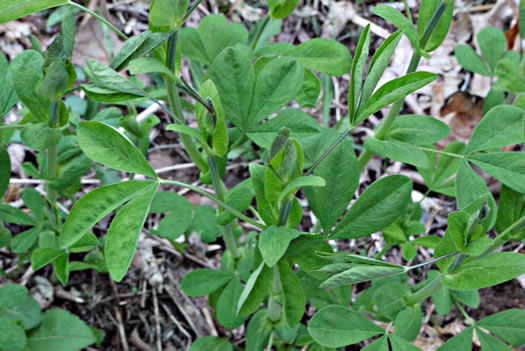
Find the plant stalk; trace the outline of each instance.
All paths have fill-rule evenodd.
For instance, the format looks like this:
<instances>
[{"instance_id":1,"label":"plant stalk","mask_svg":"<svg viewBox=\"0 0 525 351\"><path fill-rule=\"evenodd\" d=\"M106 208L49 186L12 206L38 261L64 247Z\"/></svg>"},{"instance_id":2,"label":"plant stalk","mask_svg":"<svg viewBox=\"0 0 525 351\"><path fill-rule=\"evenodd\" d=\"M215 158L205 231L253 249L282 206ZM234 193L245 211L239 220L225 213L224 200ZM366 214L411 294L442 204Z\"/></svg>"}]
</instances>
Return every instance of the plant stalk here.
<instances>
[{"instance_id":1,"label":"plant stalk","mask_svg":"<svg viewBox=\"0 0 525 351\"><path fill-rule=\"evenodd\" d=\"M275 298L281 294L281 289L280 274L277 263L273 266L273 270L274 274L273 277L272 294L269 299L268 308L269 319L275 323L279 321L281 317L282 308L281 304Z\"/></svg>"},{"instance_id":2,"label":"plant stalk","mask_svg":"<svg viewBox=\"0 0 525 351\"><path fill-rule=\"evenodd\" d=\"M440 273L437 277L424 286L424 287L413 294L407 297L406 302L409 305L414 305L423 301L439 290L441 287L441 280L442 276Z\"/></svg>"},{"instance_id":3,"label":"plant stalk","mask_svg":"<svg viewBox=\"0 0 525 351\"><path fill-rule=\"evenodd\" d=\"M46 181L46 189L48 201L51 203L53 213L55 217L56 224L58 224L57 197L57 193L56 190L52 188L49 184L50 181L56 178L57 174L57 145L50 145L47 150L47 158ZM59 103L57 100L57 102L53 101L50 106L49 119L49 126L52 128L56 128L58 123Z\"/></svg>"},{"instance_id":4,"label":"plant stalk","mask_svg":"<svg viewBox=\"0 0 525 351\"><path fill-rule=\"evenodd\" d=\"M128 40L129 38L128 36L121 31L114 25L109 21L102 16L91 10L85 7L70 0L69 5L89 14L108 27L112 30L124 40Z\"/></svg>"},{"instance_id":5,"label":"plant stalk","mask_svg":"<svg viewBox=\"0 0 525 351\"><path fill-rule=\"evenodd\" d=\"M164 76L163 78L167 89L168 101L170 108L174 113L175 122L181 124L186 124L182 110L182 106L178 92L171 78ZM196 146L197 145L190 136L180 133L179 136L183 144L185 149L192 160L197 166L201 172L208 172L208 165L198 150ZM168 45L166 64L172 72L175 72L176 62L176 52L178 36L178 31L176 31L169 40Z\"/></svg>"},{"instance_id":6,"label":"plant stalk","mask_svg":"<svg viewBox=\"0 0 525 351\"><path fill-rule=\"evenodd\" d=\"M208 160L209 167L213 185L218 199L223 202L225 202L225 194L224 192L225 188L220 176L215 157L209 157ZM240 253L237 246L237 243L232 231L231 224L229 224L222 226L223 237L227 247L230 251L234 259L240 258ZM221 211L223 210L221 207Z\"/></svg>"}]
</instances>

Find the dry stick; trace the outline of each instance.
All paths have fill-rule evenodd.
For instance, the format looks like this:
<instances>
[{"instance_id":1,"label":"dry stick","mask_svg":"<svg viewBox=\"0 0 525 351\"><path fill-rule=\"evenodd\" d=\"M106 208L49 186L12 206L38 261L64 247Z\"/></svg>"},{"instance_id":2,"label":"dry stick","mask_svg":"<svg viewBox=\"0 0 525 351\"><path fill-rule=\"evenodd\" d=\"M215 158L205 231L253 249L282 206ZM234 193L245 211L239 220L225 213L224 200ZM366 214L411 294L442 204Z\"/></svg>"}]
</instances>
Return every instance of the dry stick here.
<instances>
[{"instance_id":1,"label":"dry stick","mask_svg":"<svg viewBox=\"0 0 525 351\"><path fill-rule=\"evenodd\" d=\"M119 334L124 351L129 351L129 347L127 341L125 332L123 322L121 311L119 305L120 307L120 296L115 282L111 279L110 278L110 283L117 299L117 303L114 307L115 314L116 314L118 330L119 330Z\"/></svg>"},{"instance_id":2,"label":"dry stick","mask_svg":"<svg viewBox=\"0 0 525 351\"><path fill-rule=\"evenodd\" d=\"M144 351L155 351L155 350L142 340L139 335L136 327L131 334L130 338L130 342L135 346L141 350Z\"/></svg>"},{"instance_id":3,"label":"dry stick","mask_svg":"<svg viewBox=\"0 0 525 351\"><path fill-rule=\"evenodd\" d=\"M152 287L153 297L154 310L155 322L157 349L158 351L162 351L161 330L159 312L157 294L155 287Z\"/></svg>"},{"instance_id":4,"label":"dry stick","mask_svg":"<svg viewBox=\"0 0 525 351\"><path fill-rule=\"evenodd\" d=\"M176 318L171 311L165 304L161 302L161 305L168 316L171 320L177 327L181 332L188 340L188 342L191 342L192 338L191 336L182 325Z\"/></svg>"}]
</instances>

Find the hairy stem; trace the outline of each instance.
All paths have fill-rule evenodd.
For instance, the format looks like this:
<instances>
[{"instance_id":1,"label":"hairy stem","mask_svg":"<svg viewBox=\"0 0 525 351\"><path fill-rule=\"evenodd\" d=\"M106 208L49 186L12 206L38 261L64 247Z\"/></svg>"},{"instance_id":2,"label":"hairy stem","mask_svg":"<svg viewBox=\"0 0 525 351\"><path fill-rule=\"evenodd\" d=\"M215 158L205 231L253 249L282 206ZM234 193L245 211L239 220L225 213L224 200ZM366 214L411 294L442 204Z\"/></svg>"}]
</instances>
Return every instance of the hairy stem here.
<instances>
[{"instance_id":1,"label":"hairy stem","mask_svg":"<svg viewBox=\"0 0 525 351\"><path fill-rule=\"evenodd\" d=\"M424 287L413 294L407 297L406 301L408 305L413 305L422 302L436 292L441 288L441 280L442 276L440 273L437 277L424 286Z\"/></svg>"},{"instance_id":2,"label":"hairy stem","mask_svg":"<svg viewBox=\"0 0 525 351\"><path fill-rule=\"evenodd\" d=\"M269 319L275 323L279 321L281 317L282 307L280 303L275 299L281 294L281 290L280 273L277 264L273 266L274 275L273 276L272 294L269 299L268 308Z\"/></svg>"},{"instance_id":3,"label":"hairy stem","mask_svg":"<svg viewBox=\"0 0 525 351\"><path fill-rule=\"evenodd\" d=\"M121 37L123 39L128 41L129 37L121 31L114 25L109 21L102 16L81 5L76 3L71 0L70 0L69 5L89 14L108 27Z\"/></svg>"}]
</instances>

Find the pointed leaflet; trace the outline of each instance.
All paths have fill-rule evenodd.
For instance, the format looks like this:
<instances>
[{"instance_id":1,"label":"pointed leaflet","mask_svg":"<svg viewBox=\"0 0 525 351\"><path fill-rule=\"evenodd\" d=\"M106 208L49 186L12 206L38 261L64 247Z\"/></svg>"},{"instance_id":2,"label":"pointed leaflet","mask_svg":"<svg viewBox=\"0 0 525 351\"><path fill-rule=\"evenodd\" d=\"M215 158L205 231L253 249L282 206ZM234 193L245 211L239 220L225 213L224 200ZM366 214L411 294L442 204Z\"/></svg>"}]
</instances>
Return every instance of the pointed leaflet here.
<instances>
[{"instance_id":1,"label":"pointed leaflet","mask_svg":"<svg viewBox=\"0 0 525 351\"><path fill-rule=\"evenodd\" d=\"M242 317L247 316L257 311L266 296L270 293L272 281L272 270L266 266L262 261L258 268L252 273L247 282L239 299L237 307L237 314Z\"/></svg>"},{"instance_id":2,"label":"pointed leaflet","mask_svg":"<svg viewBox=\"0 0 525 351\"><path fill-rule=\"evenodd\" d=\"M318 343L326 347L336 348L354 344L373 337L384 332L384 330L372 322L360 313L338 305L330 305L321 309L313 316L308 325L308 331L314 340Z\"/></svg>"},{"instance_id":3,"label":"pointed leaflet","mask_svg":"<svg viewBox=\"0 0 525 351\"><path fill-rule=\"evenodd\" d=\"M359 164L355 155L351 142L345 138L319 165L315 170L314 174L323 178L326 183L325 187L317 187L305 188L305 192L309 201L310 207L314 213L320 220L325 233L329 233L350 202L356 190L359 183Z\"/></svg>"},{"instance_id":4,"label":"pointed leaflet","mask_svg":"<svg viewBox=\"0 0 525 351\"><path fill-rule=\"evenodd\" d=\"M154 57L141 57L133 60L129 62L129 72L133 75L152 73L154 72L163 74L169 77L174 81L177 81L178 79L172 71L164 64Z\"/></svg>"},{"instance_id":5,"label":"pointed leaflet","mask_svg":"<svg viewBox=\"0 0 525 351\"><path fill-rule=\"evenodd\" d=\"M299 323L305 312L306 300L303 288L297 277L289 263L285 260L278 263L278 268L280 277L282 302L283 306L283 312L287 322L290 327L294 327Z\"/></svg>"},{"instance_id":6,"label":"pointed leaflet","mask_svg":"<svg viewBox=\"0 0 525 351\"><path fill-rule=\"evenodd\" d=\"M301 90L296 98L296 100L300 107L311 107L316 108L319 98L321 91L321 83L319 79L316 74L306 68L304 71L304 78L303 85Z\"/></svg>"},{"instance_id":7,"label":"pointed leaflet","mask_svg":"<svg viewBox=\"0 0 525 351\"><path fill-rule=\"evenodd\" d=\"M413 165L419 168L426 169L430 168L429 160L426 154L419 148L411 144L396 140L379 140L374 137L370 137L366 139L364 146L366 149L372 152L389 158L394 160Z\"/></svg>"},{"instance_id":8,"label":"pointed leaflet","mask_svg":"<svg viewBox=\"0 0 525 351\"><path fill-rule=\"evenodd\" d=\"M525 344L525 311L520 309L510 309L489 316L484 318L475 324L489 331L515 346L520 346Z\"/></svg>"},{"instance_id":9,"label":"pointed leaflet","mask_svg":"<svg viewBox=\"0 0 525 351\"><path fill-rule=\"evenodd\" d=\"M480 47L481 52L489 67L492 73L494 72L498 61L502 57L506 50L507 46L507 42L506 37L502 30L498 28L494 27L484 27L477 35L478 43Z\"/></svg>"},{"instance_id":10,"label":"pointed leaflet","mask_svg":"<svg viewBox=\"0 0 525 351\"><path fill-rule=\"evenodd\" d=\"M522 143L524 139L523 123L525 119L525 113L522 109L509 105L499 105L490 110L483 118L476 127L468 144L465 153L471 153L496 148L500 148L504 146L518 144Z\"/></svg>"},{"instance_id":11,"label":"pointed leaflet","mask_svg":"<svg viewBox=\"0 0 525 351\"><path fill-rule=\"evenodd\" d=\"M458 207L463 210L474 201L484 196L487 196L490 209L488 217L484 222L487 222L486 230L490 229L494 224L496 219L497 209L496 203L484 179L472 169L466 160L461 159L460 162L456 177L456 198L458 203Z\"/></svg>"},{"instance_id":12,"label":"pointed leaflet","mask_svg":"<svg viewBox=\"0 0 525 351\"><path fill-rule=\"evenodd\" d=\"M355 53L355 57L352 65L352 69L350 79L350 83L348 100L348 104L350 119L352 123L355 119L359 102L359 98L362 86L363 80L364 69L368 59L370 39L370 25L367 25L362 31Z\"/></svg>"},{"instance_id":13,"label":"pointed leaflet","mask_svg":"<svg viewBox=\"0 0 525 351\"><path fill-rule=\"evenodd\" d=\"M426 185L433 191L439 192L452 197L456 197L455 188L455 184L456 180L455 176L460 163L460 158L444 154L439 155L439 159L436 164L436 153L431 152L427 152L431 165L430 170L418 169L419 173L422 175ZM452 142L442 151L449 153L460 155L464 154L465 145L461 142Z\"/></svg>"},{"instance_id":14,"label":"pointed leaflet","mask_svg":"<svg viewBox=\"0 0 525 351\"><path fill-rule=\"evenodd\" d=\"M70 0L34 0L30 1L26 0L0 0L0 24L2 24L34 13L45 10L50 8L68 4Z\"/></svg>"},{"instance_id":15,"label":"pointed leaflet","mask_svg":"<svg viewBox=\"0 0 525 351\"><path fill-rule=\"evenodd\" d=\"M6 58L4 54L0 52L0 85L2 88L0 91L0 116L5 116L18 101L18 98L16 94L14 89L13 84L10 73L8 67L8 63Z\"/></svg>"},{"instance_id":16,"label":"pointed leaflet","mask_svg":"<svg viewBox=\"0 0 525 351\"><path fill-rule=\"evenodd\" d=\"M226 287L223 291L217 303L216 314L217 319L222 326L228 328L233 329L238 327L243 324L247 317L241 317L237 316L237 311L235 306L237 306L243 289L238 277L235 276Z\"/></svg>"},{"instance_id":17,"label":"pointed leaflet","mask_svg":"<svg viewBox=\"0 0 525 351\"><path fill-rule=\"evenodd\" d=\"M252 351L264 351L274 327L268 316L267 310L260 310L249 321L246 333L246 349Z\"/></svg>"},{"instance_id":18,"label":"pointed leaflet","mask_svg":"<svg viewBox=\"0 0 525 351\"><path fill-rule=\"evenodd\" d=\"M469 327L460 333L451 338L437 349L437 351L450 351L471 350L472 348L473 332L473 328Z\"/></svg>"},{"instance_id":19,"label":"pointed leaflet","mask_svg":"<svg viewBox=\"0 0 525 351\"><path fill-rule=\"evenodd\" d=\"M204 336L200 337L193 342L189 351L233 351L233 347L227 339L214 336Z\"/></svg>"},{"instance_id":20,"label":"pointed leaflet","mask_svg":"<svg viewBox=\"0 0 525 351\"><path fill-rule=\"evenodd\" d=\"M196 269L185 275L181 283L181 288L186 295L194 297L208 295L230 282L234 275L233 273L224 270L204 269Z\"/></svg>"},{"instance_id":21,"label":"pointed leaflet","mask_svg":"<svg viewBox=\"0 0 525 351\"><path fill-rule=\"evenodd\" d=\"M476 328L476 334L478 337L483 351L512 351L514 350L499 339L485 332L479 328Z\"/></svg>"},{"instance_id":22,"label":"pointed leaflet","mask_svg":"<svg viewBox=\"0 0 525 351\"><path fill-rule=\"evenodd\" d=\"M319 38L315 38L307 41L292 49L284 52L283 56L294 58L301 62L304 67L315 71L334 76L340 76L349 72L352 60L349 50L343 45L336 41Z\"/></svg>"},{"instance_id":23,"label":"pointed leaflet","mask_svg":"<svg viewBox=\"0 0 525 351\"><path fill-rule=\"evenodd\" d=\"M525 255L513 252L500 252L475 260L464 263L456 273L452 274L446 274L442 279L443 285L454 290L475 290L499 284L515 278L525 273Z\"/></svg>"},{"instance_id":24,"label":"pointed leaflet","mask_svg":"<svg viewBox=\"0 0 525 351\"><path fill-rule=\"evenodd\" d=\"M408 177L397 175L392 175L380 179L376 181L368 188L364 192L353 205L335 229L332 235L333 238L357 238L369 235L382 229L394 222L405 210L410 198L412 190L412 183Z\"/></svg>"},{"instance_id":25,"label":"pointed leaflet","mask_svg":"<svg viewBox=\"0 0 525 351\"><path fill-rule=\"evenodd\" d=\"M395 335L404 339L412 343L417 337L420 331L422 323L422 316L421 309L419 305L414 306L409 306L397 314L395 321L395 326L396 326L394 334Z\"/></svg>"},{"instance_id":26,"label":"pointed leaflet","mask_svg":"<svg viewBox=\"0 0 525 351\"><path fill-rule=\"evenodd\" d=\"M281 192L277 201L281 201L291 193L291 192L296 191L300 188L305 187L305 188L312 187L324 187L326 184L323 178L318 176L301 176L296 178L286 185L284 189Z\"/></svg>"},{"instance_id":27,"label":"pointed leaflet","mask_svg":"<svg viewBox=\"0 0 525 351\"><path fill-rule=\"evenodd\" d=\"M496 76L500 79L497 83L497 87L504 91L508 91L514 93L520 93L525 92L525 78L523 74L522 70L519 64L508 58L504 58L499 61L496 67Z\"/></svg>"},{"instance_id":28,"label":"pointed leaflet","mask_svg":"<svg viewBox=\"0 0 525 351\"><path fill-rule=\"evenodd\" d=\"M139 35L133 37L126 41L116 56L112 59L109 67L117 71L125 69L132 60L140 58L148 54L169 39L171 33L153 33L149 31L145 31Z\"/></svg>"},{"instance_id":29,"label":"pointed leaflet","mask_svg":"<svg viewBox=\"0 0 525 351\"><path fill-rule=\"evenodd\" d=\"M493 176L504 184L521 193L525 193L525 153L521 152L495 152L493 153L479 154L469 156L469 160L482 169Z\"/></svg>"},{"instance_id":30,"label":"pointed leaflet","mask_svg":"<svg viewBox=\"0 0 525 351\"><path fill-rule=\"evenodd\" d=\"M393 139L416 145L428 145L433 144L445 138L450 134L451 128L445 123L436 118L424 115L399 115L393 122L387 137L387 139Z\"/></svg>"},{"instance_id":31,"label":"pointed leaflet","mask_svg":"<svg viewBox=\"0 0 525 351\"><path fill-rule=\"evenodd\" d=\"M426 45L422 49L428 52L431 52L438 48L444 40L447 35L453 18L454 8L454 0L449 1L445 10L433 31ZM419 8L418 21L417 26L419 39L422 39L423 35L438 7L443 2L434 0L423 0Z\"/></svg>"},{"instance_id":32,"label":"pointed leaflet","mask_svg":"<svg viewBox=\"0 0 525 351\"><path fill-rule=\"evenodd\" d=\"M253 127L258 123L283 107L296 97L301 89L304 77L304 70L300 62L290 58L282 57L273 60L263 68L261 72L258 74L253 93L253 97L249 115L249 120L243 124L246 129Z\"/></svg>"},{"instance_id":33,"label":"pointed leaflet","mask_svg":"<svg viewBox=\"0 0 525 351\"><path fill-rule=\"evenodd\" d=\"M10 71L14 88L20 100L33 114L39 121L44 122L48 121L48 117L50 104L50 100L36 93L36 89L40 81L43 77L42 68L43 70L43 57L37 52L32 50L28 50L17 55L10 65Z\"/></svg>"},{"instance_id":34,"label":"pointed leaflet","mask_svg":"<svg viewBox=\"0 0 525 351\"><path fill-rule=\"evenodd\" d=\"M359 107L357 113L361 112L361 110L365 102L369 99L376 87L380 79L388 65L399 42L401 38L401 31L397 31L391 35L386 39L375 53L370 63L364 84L362 90Z\"/></svg>"},{"instance_id":35,"label":"pointed leaflet","mask_svg":"<svg viewBox=\"0 0 525 351\"><path fill-rule=\"evenodd\" d=\"M250 124L249 117L250 102L252 101L253 88L255 81L255 72L246 51L240 47L232 47L222 51L213 62L210 68L210 78L215 84L219 93L226 117L236 126L246 131Z\"/></svg>"},{"instance_id":36,"label":"pointed leaflet","mask_svg":"<svg viewBox=\"0 0 525 351\"><path fill-rule=\"evenodd\" d=\"M349 269L332 276L321 284L321 287L326 288L355 284L381 278L392 276L406 272L405 267L392 267L372 265L355 265Z\"/></svg>"},{"instance_id":37,"label":"pointed leaflet","mask_svg":"<svg viewBox=\"0 0 525 351\"><path fill-rule=\"evenodd\" d=\"M280 260L286 251L291 241L296 238L301 234L298 230L290 228L272 226L260 233L258 246L264 261L269 267L271 267Z\"/></svg>"},{"instance_id":38,"label":"pointed leaflet","mask_svg":"<svg viewBox=\"0 0 525 351\"><path fill-rule=\"evenodd\" d=\"M80 147L88 157L109 167L124 171L142 174L153 178L157 178L155 171L147 161L144 156L132 142L114 128L101 122L93 121L84 121L79 124L77 131Z\"/></svg>"},{"instance_id":39,"label":"pointed leaflet","mask_svg":"<svg viewBox=\"0 0 525 351\"><path fill-rule=\"evenodd\" d=\"M227 125L221 99L215 85L212 80L208 80L203 83L199 90L199 93L204 100L210 99L213 103L213 107L215 110L216 114L214 122L214 128L212 136L212 148L217 155L222 156L226 154L228 150L228 138ZM199 124L203 124L201 121L208 112L201 104L197 104L197 113Z\"/></svg>"},{"instance_id":40,"label":"pointed leaflet","mask_svg":"<svg viewBox=\"0 0 525 351\"><path fill-rule=\"evenodd\" d=\"M402 31L407 37L415 50L419 52L420 48L418 34L412 22L406 17L398 10L391 6L387 5L380 5L373 8L372 11L377 15L383 18L387 21L393 24Z\"/></svg>"},{"instance_id":41,"label":"pointed leaflet","mask_svg":"<svg viewBox=\"0 0 525 351\"><path fill-rule=\"evenodd\" d=\"M429 72L414 72L387 82L377 90L365 104L362 111L360 112L353 123L354 126L358 124L374 113L391 104L399 100L404 98L408 95L425 86L437 78L437 75Z\"/></svg>"},{"instance_id":42,"label":"pointed leaflet","mask_svg":"<svg viewBox=\"0 0 525 351\"><path fill-rule=\"evenodd\" d=\"M145 189L143 193L130 201L118 211L109 228L105 248L105 255L109 272L112 278L118 282L122 280L130 266L134 256L141 231L149 211L150 206L159 184L155 183Z\"/></svg>"},{"instance_id":43,"label":"pointed leaflet","mask_svg":"<svg viewBox=\"0 0 525 351\"><path fill-rule=\"evenodd\" d=\"M9 185L11 173L11 163L10 156L8 152L6 147L0 144L0 164L4 165L0 169L0 198L4 198L3 197Z\"/></svg>"},{"instance_id":44,"label":"pointed leaflet","mask_svg":"<svg viewBox=\"0 0 525 351\"><path fill-rule=\"evenodd\" d=\"M144 97L146 94L127 79L122 76L114 70L95 60L87 57L86 61L88 70L86 72L97 86L117 92L125 94L134 95L137 97Z\"/></svg>"},{"instance_id":45,"label":"pointed leaflet","mask_svg":"<svg viewBox=\"0 0 525 351\"><path fill-rule=\"evenodd\" d=\"M94 190L85 195L76 202L67 218L59 238L59 243L61 248L66 248L72 245L77 241L99 221L122 204L139 195L156 182L145 180L143 181L130 181L101 187Z\"/></svg>"},{"instance_id":46,"label":"pointed leaflet","mask_svg":"<svg viewBox=\"0 0 525 351\"><path fill-rule=\"evenodd\" d=\"M496 231L500 234L518 220L525 215L525 195L515 191L508 187L503 185L501 190L496 225ZM523 226L520 228L513 229L513 235L525 231L525 229Z\"/></svg>"},{"instance_id":47,"label":"pointed leaflet","mask_svg":"<svg viewBox=\"0 0 525 351\"><path fill-rule=\"evenodd\" d=\"M33 351L61 350L58 346L59 344L62 350L80 350L96 342L96 339L91 329L78 317L62 309L50 309L45 312L43 321L39 328L29 335L27 347Z\"/></svg>"},{"instance_id":48,"label":"pointed leaflet","mask_svg":"<svg viewBox=\"0 0 525 351\"><path fill-rule=\"evenodd\" d=\"M33 270L37 270L47 265L48 264L53 262L59 257L66 254L65 250L50 248L38 248L33 251L31 258L31 263Z\"/></svg>"}]
</instances>

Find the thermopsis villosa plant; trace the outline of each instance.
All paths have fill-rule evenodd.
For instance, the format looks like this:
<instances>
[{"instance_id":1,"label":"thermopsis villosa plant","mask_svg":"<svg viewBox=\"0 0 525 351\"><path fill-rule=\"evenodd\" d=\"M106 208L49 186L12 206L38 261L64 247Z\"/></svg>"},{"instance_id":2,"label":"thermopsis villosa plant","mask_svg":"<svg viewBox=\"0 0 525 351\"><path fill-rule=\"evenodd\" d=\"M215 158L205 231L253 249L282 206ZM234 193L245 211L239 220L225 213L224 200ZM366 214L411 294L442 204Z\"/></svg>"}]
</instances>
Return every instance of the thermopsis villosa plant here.
<instances>
[{"instance_id":1,"label":"thermopsis villosa plant","mask_svg":"<svg viewBox=\"0 0 525 351\"><path fill-rule=\"evenodd\" d=\"M466 69L500 79L495 84L499 89L468 143L454 142L441 151L433 145L447 137L451 128L431 116L400 115L405 97L437 79L435 74L417 71L420 60L440 46L448 32L454 9L454 1L422 0L416 27L407 7L407 16L387 5L376 6L374 13L400 28L383 42L369 63L370 26L363 29L353 60L347 48L332 40L312 39L297 46L269 41L280 29L281 20L292 12L298 1L268 1L270 13L256 24L251 33L240 23L229 24L222 15L207 15L196 28L182 27L197 5L181 0L152 0L149 30L130 39L96 13L89 12L127 40L108 66L89 58L83 68L89 83L74 86L78 76L69 60L73 46L71 31L64 30L45 54L32 49L17 56L7 69L7 60L1 60L3 85L7 90L1 96L4 115L19 99L25 107L23 123L0 127L10 131L21 128L22 141L41 154L32 175L46 179L48 204L28 189L24 200L33 217L4 204L0 212L2 220L34 227L7 241L15 252L30 254L34 270L52 263L61 282L66 285L70 270L81 269L107 270L115 281L122 280L129 268L148 213L167 213L153 233L171 240L195 230L207 241L217 240L217 226L226 245L220 270L196 269L184 277L181 288L189 296L208 296L218 322L229 330L247 323L245 350L335 350L376 337L364 350L419 350L410 343L418 336L429 296L442 316L456 305L465 315L469 327L442 345L439 350L471 350L474 330L484 349L506 350L525 343L525 311L512 309L475 321L467 315L463 306L478 307L479 289L505 282L525 273L525 256L516 252L499 252L504 243L525 238L525 156L523 152L502 152L502 147L524 143L525 123L520 97L512 105L514 94L524 92L519 55L483 51L484 58L469 59L472 49L458 48L456 55ZM165 129L178 133L189 157L198 167L202 183L213 185L214 194L195 186L159 177L146 158L149 132L159 119L136 120L136 106L157 103L173 120ZM412 181L404 175L387 175L375 181L349 206L359 185L359 174L375 154L414 166L422 176L429 191L457 198L458 211L449 214L445 236L425 235L420 204L411 200ZM294 100L300 107L316 107L326 76L340 76L350 72L349 113L340 129L323 127L300 108L285 108ZM61 197L75 198L80 178L92 164L89 160L130 174L130 180L109 184L114 174L96 164L104 185L79 198L68 213L56 202ZM0 23L61 5L88 11L72 1L0 1ZM403 34L415 50L405 75L376 88ZM375 258L338 250L328 242L362 238L381 231L387 245ZM363 152L356 158L350 132L370 116L391 105L390 111L373 136L366 139ZM250 178L229 189L222 182L227 163L243 152L261 157L249 165ZM382 262L385 252L399 245L407 262L415 260L418 246L433 249L434 259L405 266ZM180 195L157 190L162 184L185 188L215 201L217 209L194 207ZM318 221L309 234L297 229L304 211L296 196L301 188ZM231 350L238 348L222 337L204 336L195 342L190 350ZM473 164L503 183L499 209L483 178L472 168ZM95 223L116 210L116 214L102 240L90 232ZM76 113L68 97L79 87L87 96L87 108ZM115 107L99 111L99 104L127 106L130 115L123 118ZM185 81L180 73L183 56L190 67L192 82ZM373 281L357 298L352 295L352 284ZM83 262L69 262L70 252L89 252ZM146 88L139 76L150 73L157 85ZM311 318L305 315L307 303L317 311ZM190 115L198 121L198 129L187 126ZM8 183L10 175L2 172L2 192ZM409 283L409 274L416 273L421 282ZM255 229L245 234L240 221ZM70 17L65 17L61 27L72 26ZM387 323L386 330L367 318ZM127 69L130 79L118 74ZM0 156L9 162L4 147ZM25 244L17 252L16 240ZM9 143L11 133L1 139ZM438 270L422 270L433 265Z\"/></svg>"}]
</instances>

